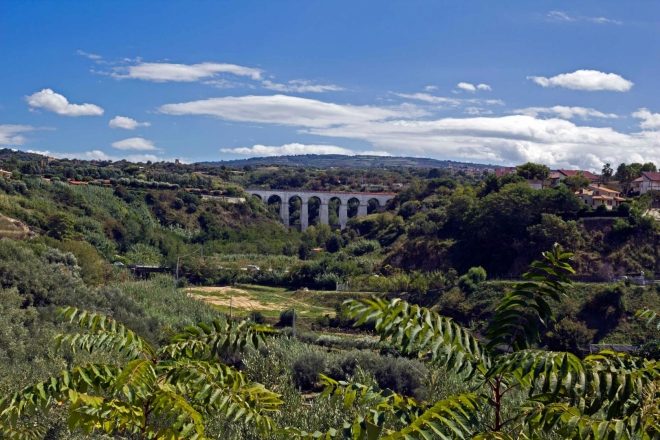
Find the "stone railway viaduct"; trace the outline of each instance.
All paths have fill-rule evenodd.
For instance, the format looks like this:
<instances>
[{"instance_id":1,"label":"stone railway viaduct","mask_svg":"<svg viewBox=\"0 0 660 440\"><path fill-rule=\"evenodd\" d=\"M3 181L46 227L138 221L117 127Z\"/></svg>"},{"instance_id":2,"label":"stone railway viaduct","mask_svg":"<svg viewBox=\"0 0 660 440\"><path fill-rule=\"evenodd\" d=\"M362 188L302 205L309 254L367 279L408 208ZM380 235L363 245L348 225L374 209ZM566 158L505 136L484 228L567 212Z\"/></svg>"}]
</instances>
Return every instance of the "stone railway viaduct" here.
<instances>
[{"instance_id":1,"label":"stone railway viaduct","mask_svg":"<svg viewBox=\"0 0 660 440\"><path fill-rule=\"evenodd\" d=\"M383 209L387 201L394 198L395 194L391 193L355 192L324 191L268 190L246 189L249 194L259 197L264 203L268 204L269 199L273 196L279 197L281 201L280 208L280 217L284 225L289 225L289 203L292 198L299 197L302 202L300 223L302 231L307 230L309 218L308 203L311 198L317 198L321 201L320 210L320 223L329 225L329 215L328 204L330 200L335 198L339 200L339 221L341 229L345 228L348 218L348 203L350 199L355 199L359 202L357 216L359 217L367 215L367 210L368 202L373 199L378 203L379 209Z\"/></svg>"}]
</instances>

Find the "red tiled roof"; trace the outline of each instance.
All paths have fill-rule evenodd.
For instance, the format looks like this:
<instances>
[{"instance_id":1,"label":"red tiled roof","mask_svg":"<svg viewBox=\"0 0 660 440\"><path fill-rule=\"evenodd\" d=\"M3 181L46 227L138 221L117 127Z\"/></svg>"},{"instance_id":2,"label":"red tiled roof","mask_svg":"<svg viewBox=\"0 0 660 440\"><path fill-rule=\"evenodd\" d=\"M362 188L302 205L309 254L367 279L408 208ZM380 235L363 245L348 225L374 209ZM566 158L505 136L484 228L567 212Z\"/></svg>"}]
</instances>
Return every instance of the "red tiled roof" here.
<instances>
[{"instance_id":1,"label":"red tiled roof","mask_svg":"<svg viewBox=\"0 0 660 440\"><path fill-rule=\"evenodd\" d=\"M577 174L578 172L582 172L584 176L590 180L596 181L600 179L589 171L575 170L567 170L561 169L557 171L567 177L573 176Z\"/></svg>"},{"instance_id":2,"label":"red tiled roof","mask_svg":"<svg viewBox=\"0 0 660 440\"><path fill-rule=\"evenodd\" d=\"M642 172L643 177L645 177L651 181L660 181L660 172Z\"/></svg>"},{"instance_id":3,"label":"red tiled roof","mask_svg":"<svg viewBox=\"0 0 660 440\"><path fill-rule=\"evenodd\" d=\"M632 182L641 182L643 181L643 177L640 177L636 179Z\"/></svg>"}]
</instances>

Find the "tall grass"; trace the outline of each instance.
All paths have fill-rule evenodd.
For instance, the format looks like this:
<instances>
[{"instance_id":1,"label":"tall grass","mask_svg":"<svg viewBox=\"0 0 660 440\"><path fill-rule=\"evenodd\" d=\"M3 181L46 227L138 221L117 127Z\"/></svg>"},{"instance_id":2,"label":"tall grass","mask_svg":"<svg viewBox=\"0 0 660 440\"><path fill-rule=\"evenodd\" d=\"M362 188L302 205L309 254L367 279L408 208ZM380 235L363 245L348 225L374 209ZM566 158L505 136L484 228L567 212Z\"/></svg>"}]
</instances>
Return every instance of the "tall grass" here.
<instances>
[{"instance_id":1,"label":"tall grass","mask_svg":"<svg viewBox=\"0 0 660 440\"><path fill-rule=\"evenodd\" d=\"M129 281L118 284L119 288L125 293L131 296L145 310L148 315L156 317L163 323L172 327L178 328L195 324L201 321L209 322L222 316L204 302L188 297L186 293L175 289L173 277L164 275L158 275L149 280Z\"/></svg>"}]
</instances>

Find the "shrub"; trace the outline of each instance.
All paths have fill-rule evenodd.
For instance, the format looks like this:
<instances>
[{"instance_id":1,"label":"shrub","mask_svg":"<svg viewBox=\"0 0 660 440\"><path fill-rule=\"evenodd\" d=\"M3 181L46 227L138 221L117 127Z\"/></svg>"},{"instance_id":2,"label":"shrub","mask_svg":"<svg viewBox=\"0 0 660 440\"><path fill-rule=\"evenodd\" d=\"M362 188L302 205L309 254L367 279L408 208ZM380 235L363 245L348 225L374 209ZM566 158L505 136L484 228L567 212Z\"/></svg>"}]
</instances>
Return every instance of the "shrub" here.
<instances>
[{"instance_id":1,"label":"shrub","mask_svg":"<svg viewBox=\"0 0 660 440\"><path fill-rule=\"evenodd\" d=\"M467 273L459 278L458 282L458 286L467 293L471 293L475 290L477 285L485 281L487 276L485 269L481 267L471 267Z\"/></svg>"},{"instance_id":2,"label":"shrub","mask_svg":"<svg viewBox=\"0 0 660 440\"><path fill-rule=\"evenodd\" d=\"M323 372L325 367L325 358L322 354L315 352L309 352L303 354L294 361L293 366L293 380L296 386L304 390L312 390L319 379L319 374Z\"/></svg>"},{"instance_id":3,"label":"shrub","mask_svg":"<svg viewBox=\"0 0 660 440\"><path fill-rule=\"evenodd\" d=\"M359 240L349 244L345 249L350 253L355 256L360 256L380 249L381 247L380 243L375 240Z\"/></svg>"},{"instance_id":4,"label":"shrub","mask_svg":"<svg viewBox=\"0 0 660 440\"><path fill-rule=\"evenodd\" d=\"M175 198L173 202L172 203L172 208L176 210L178 210L182 209L185 205L184 201L180 198Z\"/></svg>"},{"instance_id":5,"label":"shrub","mask_svg":"<svg viewBox=\"0 0 660 440\"><path fill-rule=\"evenodd\" d=\"M257 324L264 324L265 322L265 318L263 314L259 311L252 311L247 318Z\"/></svg>"},{"instance_id":6,"label":"shrub","mask_svg":"<svg viewBox=\"0 0 660 440\"><path fill-rule=\"evenodd\" d=\"M575 321L569 318L564 318L554 326L554 329L546 334L546 340L549 349L555 351L567 351L577 355L581 355L581 349L586 349L593 340L596 330L591 330L582 322Z\"/></svg>"},{"instance_id":7,"label":"shrub","mask_svg":"<svg viewBox=\"0 0 660 440\"><path fill-rule=\"evenodd\" d=\"M328 239L328 240L326 244L326 250L331 253L335 253L339 251L343 245L343 240L340 235L334 234Z\"/></svg>"},{"instance_id":8,"label":"shrub","mask_svg":"<svg viewBox=\"0 0 660 440\"><path fill-rule=\"evenodd\" d=\"M276 325L283 327L291 327L293 324L295 316L294 313L295 313L293 309L288 309L281 312L280 315L279 321Z\"/></svg>"}]
</instances>

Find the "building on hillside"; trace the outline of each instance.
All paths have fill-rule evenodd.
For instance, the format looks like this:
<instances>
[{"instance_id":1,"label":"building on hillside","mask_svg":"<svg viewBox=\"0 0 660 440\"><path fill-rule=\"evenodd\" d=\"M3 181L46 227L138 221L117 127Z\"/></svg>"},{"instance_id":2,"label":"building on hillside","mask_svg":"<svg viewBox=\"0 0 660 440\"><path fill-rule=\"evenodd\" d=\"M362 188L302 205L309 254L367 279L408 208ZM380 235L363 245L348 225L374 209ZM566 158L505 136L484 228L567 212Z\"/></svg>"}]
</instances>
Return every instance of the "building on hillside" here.
<instances>
[{"instance_id":1,"label":"building on hillside","mask_svg":"<svg viewBox=\"0 0 660 440\"><path fill-rule=\"evenodd\" d=\"M644 194L650 191L660 191L660 172L642 172L642 181L639 186L639 193Z\"/></svg>"},{"instance_id":2,"label":"building on hillside","mask_svg":"<svg viewBox=\"0 0 660 440\"><path fill-rule=\"evenodd\" d=\"M517 171L517 167L498 167L500 168L495 168L495 175L498 177L502 177L509 174L515 174Z\"/></svg>"},{"instance_id":3,"label":"building on hillside","mask_svg":"<svg viewBox=\"0 0 660 440\"><path fill-rule=\"evenodd\" d=\"M539 190L550 187L554 185L554 182L551 180L527 180L528 185L532 188L532 189Z\"/></svg>"},{"instance_id":4,"label":"building on hillside","mask_svg":"<svg viewBox=\"0 0 660 440\"><path fill-rule=\"evenodd\" d=\"M12 172L0 169L0 176L8 178L11 178L12 176Z\"/></svg>"},{"instance_id":5,"label":"building on hillside","mask_svg":"<svg viewBox=\"0 0 660 440\"><path fill-rule=\"evenodd\" d=\"M592 184L594 184L600 181L599 177L588 171L578 170L570 170L560 169L558 170L553 170L552 173L556 173L556 175L559 181L563 180L567 177L571 177L581 172L587 179L589 179Z\"/></svg>"},{"instance_id":6,"label":"building on hillside","mask_svg":"<svg viewBox=\"0 0 660 440\"><path fill-rule=\"evenodd\" d=\"M636 195L639 195L641 190L641 186L643 182L644 178L643 177L639 177L632 182L631 187L631 192Z\"/></svg>"},{"instance_id":7,"label":"building on hillside","mask_svg":"<svg viewBox=\"0 0 660 440\"><path fill-rule=\"evenodd\" d=\"M609 210L616 209L620 204L626 200L625 198L619 196L619 192L602 186L595 185L591 185L587 188L578 190L576 194L585 204L589 205L592 209L596 209L598 206L603 205Z\"/></svg>"}]
</instances>

